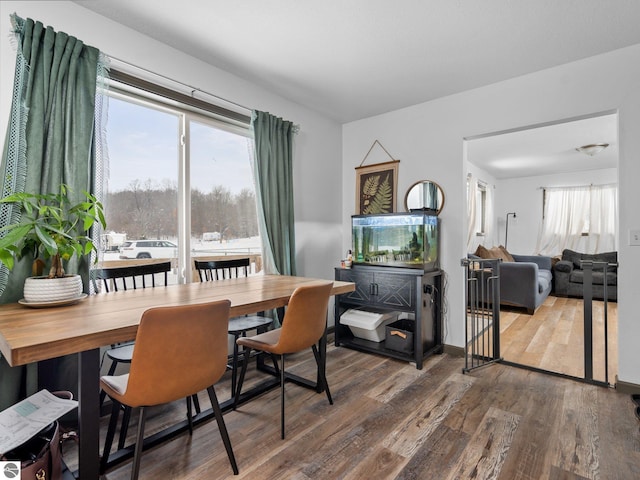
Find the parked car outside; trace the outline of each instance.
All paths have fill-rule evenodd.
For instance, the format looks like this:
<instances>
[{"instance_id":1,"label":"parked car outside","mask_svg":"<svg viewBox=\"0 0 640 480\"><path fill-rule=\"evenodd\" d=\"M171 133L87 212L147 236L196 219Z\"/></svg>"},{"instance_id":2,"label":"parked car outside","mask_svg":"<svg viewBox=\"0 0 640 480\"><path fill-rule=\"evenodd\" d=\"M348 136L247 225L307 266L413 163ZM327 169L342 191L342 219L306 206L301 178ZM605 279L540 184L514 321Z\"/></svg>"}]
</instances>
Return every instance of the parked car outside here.
<instances>
[{"instance_id":1,"label":"parked car outside","mask_svg":"<svg viewBox=\"0 0 640 480\"><path fill-rule=\"evenodd\" d=\"M161 258L173 258L177 257L177 245L171 242L163 240L134 240L124 242L120 249L120 258L123 259Z\"/></svg>"}]
</instances>

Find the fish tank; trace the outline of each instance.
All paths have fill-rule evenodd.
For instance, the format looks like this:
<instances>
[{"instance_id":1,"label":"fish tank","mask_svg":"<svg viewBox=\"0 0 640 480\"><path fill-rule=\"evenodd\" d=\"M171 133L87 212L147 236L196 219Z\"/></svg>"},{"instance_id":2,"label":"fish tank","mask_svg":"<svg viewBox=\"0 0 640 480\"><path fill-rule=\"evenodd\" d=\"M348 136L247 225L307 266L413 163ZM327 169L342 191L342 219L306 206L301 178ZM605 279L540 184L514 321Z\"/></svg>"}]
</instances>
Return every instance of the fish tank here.
<instances>
[{"instance_id":1,"label":"fish tank","mask_svg":"<svg viewBox=\"0 0 640 480\"><path fill-rule=\"evenodd\" d=\"M352 216L352 255L354 264L361 264L413 268L420 268L427 271L439 269L439 230L438 216L417 212Z\"/></svg>"}]
</instances>

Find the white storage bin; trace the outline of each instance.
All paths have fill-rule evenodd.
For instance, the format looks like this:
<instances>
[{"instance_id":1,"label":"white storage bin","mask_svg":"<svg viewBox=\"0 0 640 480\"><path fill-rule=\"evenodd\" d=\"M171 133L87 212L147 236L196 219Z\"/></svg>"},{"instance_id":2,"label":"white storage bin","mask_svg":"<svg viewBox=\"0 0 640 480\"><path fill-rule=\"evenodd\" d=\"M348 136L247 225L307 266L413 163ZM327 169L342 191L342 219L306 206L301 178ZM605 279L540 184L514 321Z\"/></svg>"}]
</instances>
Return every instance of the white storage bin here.
<instances>
[{"instance_id":1,"label":"white storage bin","mask_svg":"<svg viewBox=\"0 0 640 480\"><path fill-rule=\"evenodd\" d=\"M385 338L385 326L398 318L398 312L380 312L362 309L348 309L340 318L340 323L349 327L355 337L361 338L375 342L382 342Z\"/></svg>"}]
</instances>

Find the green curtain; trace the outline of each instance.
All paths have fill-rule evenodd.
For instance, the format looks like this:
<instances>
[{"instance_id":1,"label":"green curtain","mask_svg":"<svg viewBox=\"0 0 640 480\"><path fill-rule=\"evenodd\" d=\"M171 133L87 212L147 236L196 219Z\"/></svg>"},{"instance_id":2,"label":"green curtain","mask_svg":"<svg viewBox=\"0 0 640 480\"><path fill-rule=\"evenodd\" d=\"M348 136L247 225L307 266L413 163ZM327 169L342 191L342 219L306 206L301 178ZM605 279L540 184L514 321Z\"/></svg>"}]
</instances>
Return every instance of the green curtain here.
<instances>
[{"instance_id":1,"label":"green curtain","mask_svg":"<svg viewBox=\"0 0 640 480\"><path fill-rule=\"evenodd\" d=\"M67 184L78 202L83 196L83 191L93 191L94 145L94 121L97 81L107 72L98 49L83 44L80 40L30 19L25 20L14 14L11 18L17 45L16 68L11 113L2 159L0 186L3 197L14 192L57 193L61 183ZM0 362L0 409L12 404L33 388L33 366L12 369L3 358ZM0 303L10 303L21 299L24 280L30 273L32 259L24 258L10 273L4 269L0 274ZM0 227L20 221L19 213L8 206L0 214ZM67 266L69 273L80 273L88 287L88 263L78 262ZM64 373L66 366L53 368ZM70 380L75 372L67 374ZM70 382L78 383L76 377Z\"/></svg>"},{"instance_id":2,"label":"green curtain","mask_svg":"<svg viewBox=\"0 0 640 480\"><path fill-rule=\"evenodd\" d=\"M254 173L256 181L256 194L259 207L259 220L263 242L264 272L288 275L296 275L292 164L293 138L295 127L293 123L274 116L266 112L254 111L252 115L252 124L254 132L255 149L254 162Z\"/></svg>"}]
</instances>

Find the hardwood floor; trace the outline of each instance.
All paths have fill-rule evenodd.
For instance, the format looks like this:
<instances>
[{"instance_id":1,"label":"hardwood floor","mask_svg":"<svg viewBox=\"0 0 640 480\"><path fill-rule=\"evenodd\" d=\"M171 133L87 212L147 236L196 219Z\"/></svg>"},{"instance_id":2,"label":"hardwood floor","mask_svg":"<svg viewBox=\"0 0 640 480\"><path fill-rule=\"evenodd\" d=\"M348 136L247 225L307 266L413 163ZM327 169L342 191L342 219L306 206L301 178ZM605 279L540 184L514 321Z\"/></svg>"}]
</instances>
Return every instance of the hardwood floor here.
<instances>
[{"instance_id":1,"label":"hardwood floor","mask_svg":"<svg viewBox=\"0 0 640 480\"><path fill-rule=\"evenodd\" d=\"M581 299L549 296L533 315L528 315L521 309L502 308L500 320L501 340L501 355L505 360L577 377L584 377L584 352L583 303ZM595 380L605 381L604 301L593 301L593 375ZM617 303L608 301L608 382L613 383L618 372L617 325Z\"/></svg>"},{"instance_id":2,"label":"hardwood floor","mask_svg":"<svg viewBox=\"0 0 640 480\"><path fill-rule=\"evenodd\" d=\"M494 364L462 375L463 359L444 354L430 357L420 372L408 363L330 345L328 353L328 377L335 404L330 407L325 396L288 383L286 392L287 440L280 440L279 390L272 391L224 415L241 475L234 478L214 420L197 428L191 438L188 433L143 454L140 478L185 479L415 479L640 479L640 423L635 417L630 397L608 389L500 364ZM148 432L185 415L184 401L176 403L154 411L147 423ZM311 352L292 356L288 363L295 373L312 377L315 367ZM105 480L129 479L132 464L128 462L106 473ZM215 387L221 400L229 397L227 376ZM129 434L133 436L138 418L133 418ZM262 375L251 371L252 381ZM209 405L202 394L201 404ZM106 432L106 416L102 433Z\"/></svg>"}]
</instances>

